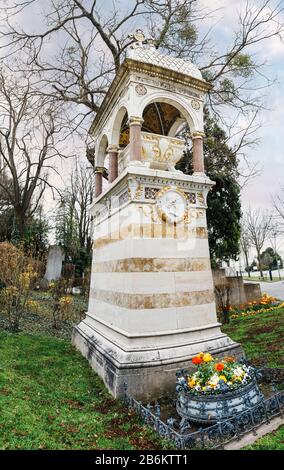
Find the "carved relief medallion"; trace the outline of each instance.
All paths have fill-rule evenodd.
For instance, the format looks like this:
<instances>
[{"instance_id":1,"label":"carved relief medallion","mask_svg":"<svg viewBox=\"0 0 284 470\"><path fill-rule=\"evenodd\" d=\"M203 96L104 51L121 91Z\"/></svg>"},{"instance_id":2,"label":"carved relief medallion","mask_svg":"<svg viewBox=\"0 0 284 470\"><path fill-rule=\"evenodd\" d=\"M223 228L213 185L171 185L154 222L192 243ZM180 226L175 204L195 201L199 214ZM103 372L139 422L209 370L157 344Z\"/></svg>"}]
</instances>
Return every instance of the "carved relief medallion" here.
<instances>
[{"instance_id":1,"label":"carved relief medallion","mask_svg":"<svg viewBox=\"0 0 284 470\"><path fill-rule=\"evenodd\" d=\"M199 102L200 101L194 100L192 100L191 103L192 108L195 110L199 110L201 106Z\"/></svg>"},{"instance_id":2,"label":"carved relief medallion","mask_svg":"<svg viewBox=\"0 0 284 470\"><path fill-rule=\"evenodd\" d=\"M135 86L135 90L138 95L143 96L147 94L147 89L144 85L140 84L138 84Z\"/></svg>"}]
</instances>

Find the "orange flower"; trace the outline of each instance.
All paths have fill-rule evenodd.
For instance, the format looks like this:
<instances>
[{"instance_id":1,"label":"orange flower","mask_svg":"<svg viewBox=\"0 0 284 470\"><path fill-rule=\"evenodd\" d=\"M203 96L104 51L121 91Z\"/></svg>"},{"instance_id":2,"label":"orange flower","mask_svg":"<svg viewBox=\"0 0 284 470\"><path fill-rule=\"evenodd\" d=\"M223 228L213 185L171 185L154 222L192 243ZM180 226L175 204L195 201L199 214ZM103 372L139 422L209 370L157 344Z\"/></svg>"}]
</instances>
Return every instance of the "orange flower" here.
<instances>
[{"instance_id":1,"label":"orange flower","mask_svg":"<svg viewBox=\"0 0 284 470\"><path fill-rule=\"evenodd\" d=\"M225 365L221 363L217 363L216 365L215 363L215 370L219 372L223 370L225 366L223 366Z\"/></svg>"},{"instance_id":2,"label":"orange flower","mask_svg":"<svg viewBox=\"0 0 284 470\"><path fill-rule=\"evenodd\" d=\"M197 357L192 358L192 360L193 364L197 365L201 363L203 360L201 357L195 356Z\"/></svg>"}]
</instances>

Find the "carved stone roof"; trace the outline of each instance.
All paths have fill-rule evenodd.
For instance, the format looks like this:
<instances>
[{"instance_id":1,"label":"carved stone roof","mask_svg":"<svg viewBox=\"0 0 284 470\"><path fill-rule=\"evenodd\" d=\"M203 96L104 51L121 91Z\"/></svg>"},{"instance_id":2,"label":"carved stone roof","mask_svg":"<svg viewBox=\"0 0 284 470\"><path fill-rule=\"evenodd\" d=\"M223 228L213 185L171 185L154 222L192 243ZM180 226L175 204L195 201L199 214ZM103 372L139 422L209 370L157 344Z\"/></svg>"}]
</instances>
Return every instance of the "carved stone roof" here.
<instances>
[{"instance_id":1,"label":"carved stone roof","mask_svg":"<svg viewBox=\"0 0 284 470\"><path fill-rule=\"evenodd\" d=\"M197 79L202 80L202 75L199 69L194 65L190 62L182 59L173 57L168 55L163 55L154 47L136 45L133 47L129 47L127 50L126 57L130 59L160 67L193 77Z\"/></svg>"}]
</instances>

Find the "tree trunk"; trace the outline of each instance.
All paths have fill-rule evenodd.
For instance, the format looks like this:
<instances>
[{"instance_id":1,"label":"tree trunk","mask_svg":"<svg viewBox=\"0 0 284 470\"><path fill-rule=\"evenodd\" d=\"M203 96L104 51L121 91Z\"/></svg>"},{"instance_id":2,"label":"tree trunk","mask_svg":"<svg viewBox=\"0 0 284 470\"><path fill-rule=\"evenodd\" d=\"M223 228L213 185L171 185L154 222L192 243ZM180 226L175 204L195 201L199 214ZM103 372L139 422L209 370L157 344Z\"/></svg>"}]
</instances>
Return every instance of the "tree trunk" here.
<instances>
[{"instance_id":1,"label":"tree trunk","mask_svg":"<svg viewBox=\"0 0 284 470\"><path fill-rule=\"evenodd\" d=\"M262 262L261 260L260 251L257 251L257 257L259 266L260 276L262 280L263 278Z\"/></svg>"},{"instance_id":2,"label":"tree trunk","mask_svg":"<svg viewBox=\"0 0 284 470\"><path fill-rule=\"evenodd\" d=\"M22 240L24 236L26 224L26 219L24 214L22 213L21 213L17 215L17 223L18 227L19 239Z\"/></svg>"},{"instance_id":3,"label":"tree trunk","mask_svg":"<svg viewBox=\"0 0 284 470\"><path fill-rule=\"evenodd\" d=\"M245 255L246 265L248 276L251 277L250 269L249 266L248 253L246 252L244 252Z\"/></svg>"},{"instance_id":4,"label":"tree trunk","mask_svg":"<svg viewBox=\"0 0 284 470\"><path fill-rule=\"evenodd\" d=\"M14 232L13 237L12 237L14 242L20 241L23 239L25 231L26 225L26 215L22 208L16 208L14 209L15 213L15 221L13 230Z\"/></svg>"}]
</instances>

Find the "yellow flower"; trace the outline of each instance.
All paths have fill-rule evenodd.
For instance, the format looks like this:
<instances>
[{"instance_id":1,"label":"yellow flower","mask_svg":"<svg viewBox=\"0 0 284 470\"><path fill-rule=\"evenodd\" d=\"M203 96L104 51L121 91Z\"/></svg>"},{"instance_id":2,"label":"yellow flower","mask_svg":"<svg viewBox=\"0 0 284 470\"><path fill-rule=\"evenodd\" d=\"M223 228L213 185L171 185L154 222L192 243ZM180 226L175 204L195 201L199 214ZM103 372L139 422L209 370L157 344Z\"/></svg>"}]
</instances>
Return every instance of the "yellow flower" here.
<instances>
[{"instance_id":1,"label":"yellow flower","mask_svg":"<svg viewBox=\"0 0 284 470\"><path fill-rule=\"evenodd\" d=\"M208 382L208 384L210 388L214 388L215 389L217 385L215 382Z\"/></svg>"},{"instance_id":2,"label":"yellow flower","mask_svg":"<svg viewBox=\"0 0 284 470\"><path fill-rule=\"evenodd\" d=\"M205 362L209 362L213 360L213 359L210 353L205 353L203 356L203 361Z\"/></svg>"},{"instance_id":3,"label":"yellow flower","mask_svg":"<svg viewBox=\"0 0 284 470\"><path fill-rule=\"evenodd\" d=\"M194 387L196 383L196 379L194 378L190 378L192 379L188 380L188 384L190 388L193 388Z\"/></svg>"},{"instance_id":4,"label":"yellow flower","mask_svg":"<svg viewBox=\"0 0 284 470\"><path fill-rule=\"evenodd\" d=\"M73 300L71 296L64 296L60 298L59 301L60 305L68 305L73 303Z\"/></svg>"},{"instance_id":5,"label":"yellow flower","mask_svg":"<svg viewBox=\"0 0 284 470\"><path fill-rule=\"evenodd\" d=\"M204 353L202 352L200 352L197 356L197 357L202 358L204 357Z\"/></svg>"},{"instance_id":6,"label":"yellow flower","mask_svg":"<svg viewBox=\"0 0 284 470\"><path fill-rule=\"evenodd\" d=\"M223 380L226 384L227 380L226 377L224 375L220 375L219 378L219 380Z\"/></svg>"},{"instance_id":7,"label":"yellow flower","mask_svg":"<svg viewBox=\"0 0 284 470\"><path fill-rule=\"evenodd\" d=\"M237 381L242 381L242 377L239 377L234 375L232 379L234 382Z\"/></svg>"}]
</instances>

